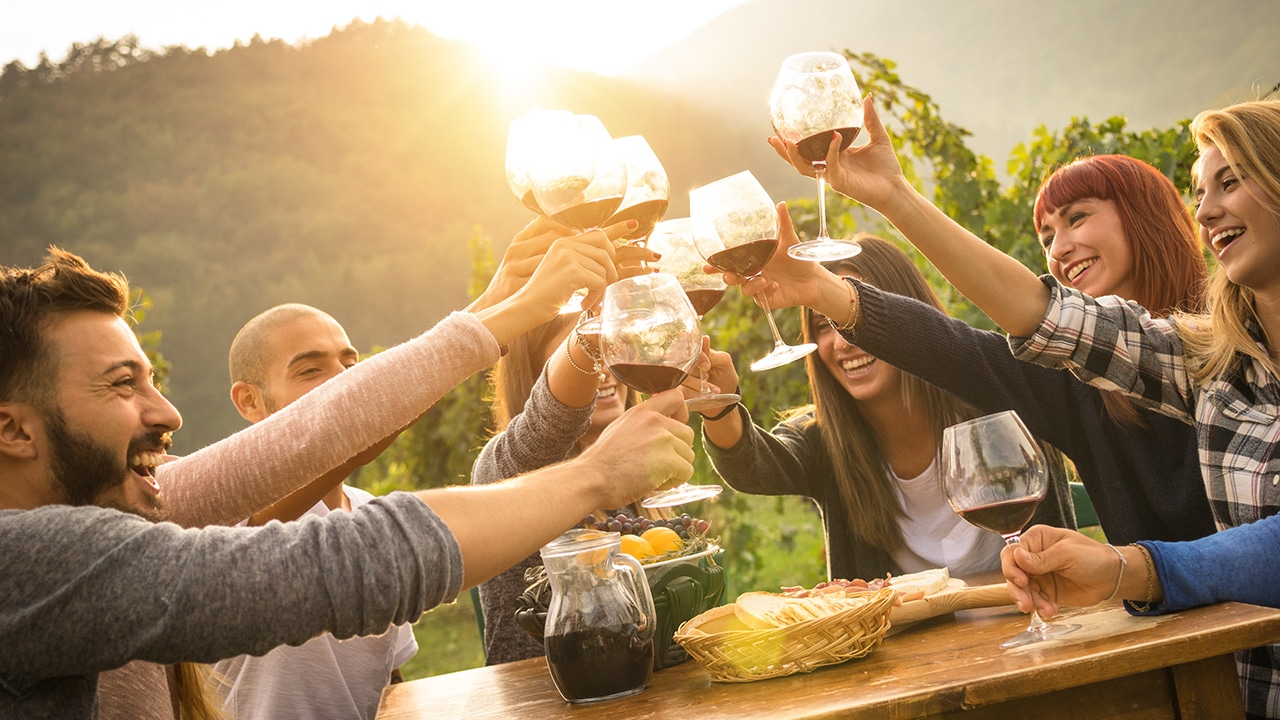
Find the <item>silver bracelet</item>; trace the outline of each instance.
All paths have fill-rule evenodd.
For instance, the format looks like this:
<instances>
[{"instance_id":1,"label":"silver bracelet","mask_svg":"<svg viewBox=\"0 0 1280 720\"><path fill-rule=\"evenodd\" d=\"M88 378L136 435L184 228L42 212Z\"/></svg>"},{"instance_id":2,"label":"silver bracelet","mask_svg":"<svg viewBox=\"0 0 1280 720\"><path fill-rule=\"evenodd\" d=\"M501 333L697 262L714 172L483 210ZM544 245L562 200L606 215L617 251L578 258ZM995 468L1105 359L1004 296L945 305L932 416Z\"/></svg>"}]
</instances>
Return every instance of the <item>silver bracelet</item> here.
<instances>
[{"instance_id":1,"label":"silver bracelet","mask_svg":"<svg viewBox=\"0 0 1280 720\"><path fill-rule=\"evenodd\" d=\"M1127 566L1127 562L1120 550L1108 543L1107 547L1113 550L1117 555L1120 561L1120 568L1115 587L1112 592L1104 602L1111 602L1117 595L1120 589L1124 573Z\"/></svg>"}]
</instances>

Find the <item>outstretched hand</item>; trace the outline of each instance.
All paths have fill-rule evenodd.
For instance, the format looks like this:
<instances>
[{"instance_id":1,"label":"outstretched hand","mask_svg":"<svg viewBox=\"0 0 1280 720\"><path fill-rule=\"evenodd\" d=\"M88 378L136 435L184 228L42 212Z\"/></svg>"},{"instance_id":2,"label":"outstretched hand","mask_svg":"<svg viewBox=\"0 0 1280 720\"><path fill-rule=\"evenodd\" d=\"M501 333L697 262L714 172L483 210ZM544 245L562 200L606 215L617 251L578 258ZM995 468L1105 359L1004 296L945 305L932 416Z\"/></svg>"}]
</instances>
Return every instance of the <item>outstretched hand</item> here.
<instances>
[{"instance_id":1,"label":"outstretched hand","mask_svg":"<svg viewBox=\"0 0 1280 720\"><path fill-rule=\"evenodd\" d=\"M596 466L613 479L597 507L621 507L640 500L662 486L680 485L693 475L694 452L692 446L695 432L687 425L688 413L680 390L669 390L654 395L647 400L629 409L603 431L600 437L579 456L579 461Z\"/></svg>"},{"instance_id":2,"label":"outstretched hand","mask_svg":"<svg viewBox=\"0 0 1280 720\"><path fill-rule=\"evenodd\" d=\"M837 192L876 209L882 208L906 183L898 157L893 147L891 137L879 118L872 96L868 94L863 100L864 118L864 132L868 134L869 142L860 146L851 145L841 152L840 147L842 140L839 133L834 133L827 155L826 181ZM804 175L813 177L815 173L812 163L801 156L797 144L774 136L766 139L777 154Z\"/></svg>"},{"instance_id":3,"label":"outstretched hand","mask_svg":"<svg viewBox=\"0 0 1280 720\"><path fill-rule=\"evenodd\" d=\"M779 219L779 246L759 276L748 278L727 271L722 274L726 284L739 286L743 293L763 307L762 299L768 303L768 307L778 309L811 304L814 298L815 281L828 272L818 263L792 258L786 250L799 242L785 202L778 204L776 208Z\"/></svg>"}]
</instances>

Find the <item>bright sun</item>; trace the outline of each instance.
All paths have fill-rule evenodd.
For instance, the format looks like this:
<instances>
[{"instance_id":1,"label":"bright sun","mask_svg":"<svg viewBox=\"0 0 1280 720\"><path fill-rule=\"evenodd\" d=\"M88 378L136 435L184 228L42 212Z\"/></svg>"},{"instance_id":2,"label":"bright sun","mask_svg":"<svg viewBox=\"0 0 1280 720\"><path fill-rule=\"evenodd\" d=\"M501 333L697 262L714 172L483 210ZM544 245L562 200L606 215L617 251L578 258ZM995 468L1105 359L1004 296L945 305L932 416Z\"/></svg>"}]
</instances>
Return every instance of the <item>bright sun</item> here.
<instances>
[{"instance_id":1,"label":"bright sun","mask_svg":"<svg viewBox=\"0 0 1280 720\"><path fill-rule=\"evenodd\" d=\"M610 76L622 71L677 40L724 11L750 0L646 0L642 2L616 0L502 0L496 2L438 3L404 9L404 20L421 24L436 34L472 43L488 55L513 87L526 87L550 63Z\"/></svg>"}]
</instances>

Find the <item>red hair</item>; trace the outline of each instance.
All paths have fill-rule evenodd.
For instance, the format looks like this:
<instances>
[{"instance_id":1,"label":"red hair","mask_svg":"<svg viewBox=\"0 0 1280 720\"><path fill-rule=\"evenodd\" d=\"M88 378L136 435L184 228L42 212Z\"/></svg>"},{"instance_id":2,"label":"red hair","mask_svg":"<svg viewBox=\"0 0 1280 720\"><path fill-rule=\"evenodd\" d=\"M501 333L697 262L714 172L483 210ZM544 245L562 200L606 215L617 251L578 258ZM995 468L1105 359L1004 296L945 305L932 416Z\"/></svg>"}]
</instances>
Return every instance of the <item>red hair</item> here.
<instances>
[{"instance_id":1,"label":"red hair","mask_svg":"<svg viewBox=\"0 0 1280 720\"><path fill-rule=\"evenodd\" d=\"M1134 258L1133 276L1136 297L1130 298L1156 316L1165 316L1176 310L1194 312L1203 311L1207 268L1193 220L1182 197L1169 179L1149 164L1123 155L1097 155L1079 159L1056 170L1039 187L1034 209L1034 221L1037 235L1048 216L1069 203L1086 198L1114 201Z\"/></svg>"}]
</instances>

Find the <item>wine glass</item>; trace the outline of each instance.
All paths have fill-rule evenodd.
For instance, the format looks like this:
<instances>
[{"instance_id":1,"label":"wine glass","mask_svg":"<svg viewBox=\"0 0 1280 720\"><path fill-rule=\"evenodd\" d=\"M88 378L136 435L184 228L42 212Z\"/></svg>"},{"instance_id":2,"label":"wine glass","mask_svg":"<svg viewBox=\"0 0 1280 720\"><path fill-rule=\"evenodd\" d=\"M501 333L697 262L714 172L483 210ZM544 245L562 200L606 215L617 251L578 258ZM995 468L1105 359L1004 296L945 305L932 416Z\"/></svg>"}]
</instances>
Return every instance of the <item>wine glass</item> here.
<instances>
[{"instance_id":1,"label":"wine glass","mask_svg":"<svg viewBox=\"0 0 1280 720\"><path fill-rule=\"evenodd\" d=\"M720 274L709 274L703 271L705 262L694 243L691 219L681 218L658 222L647 240L647 246L662 257L652 265L660 272L668 273L676 277L695 310L700 323L703 316L724 297L727 287ZM724 406L741 401L741 396L735 393L712 393L704 373L699 373L700 389L699 394L686 400L687 409L698 411Z\"/></svg>"},{"instance_id":2,"label":"wine glass","mask_svg":"<svg viewBox=\"0 0 1280 720\"><path fill-rule=\"evenodd\" d=\"M539 214L545 214L534 198L532 177L536 168L546 164L549 149L543 138L552 133L555 127L572 122L573 112L535 109L512 121L509 126L505 160L505 171L508 184L513 193L527 208Z\"/></svg>"},{"instance_id":3,"label":"wine glass","mask_svg":"<svg viewBox=\"0 0 1280 720\"><path fill-rule=\"evenodd\" d=\"M826 156L835 131L841 134L841 150L846 149L861 131L863 116L860 91L845 57L834 52L807 52L788 57L784 60L770 97L770 115L776 135L784 140L796 143L801 156L813 165L818 186L819 232L816 238L792 245L788 250L790 256L804 260L829 261L853 256L861 252L861 246L853 241L829 238L825 216Z\"/></svg>"},{"instance_id":4,"label":"wine glass","mask_svg":"<svg viewBox=\"0 0 1280 720\"><path fill-rule=\"evenodd\" d=\"M584 231L600 226L621 203L626 187L626 164L613 145L613 140L597 117L563 111L535 110L513 121L509 127L506 161L506 173L509 186L525 206L575 230ZM581 312L585 291L579 290L560 309L561 314Z\"/></svg>"},{"instance_id":5,"label":"wine glass","mask_svg":"<svg viewBox=\"0 0 1280 720\"><path fill-rule=\"evenodd\" d=\"M532 167L530 177L534 199L545 215L573 229L584 231L599 227L611 216L621 203L627 187L626 163L613 144L613 139L597 117L589 115L574 115L571 122L561 118L556 122L543 124L541 161Z\"/></svg>"},{"instance_id":6,"label":"wine glass","mask_svg":"<svg viewBox=\"0 0 1280 720\"><path fill-rule=\"evenodd\" d=\"M627 174L627 186L622 200L616 211L604 224L611 225L628 220L635 220L639 223L637 229L625 236L625 240L640 241L647 237L665 214L669 200L670 185L666 171L645 138L636 135L619 138L613 141L615 149L624 160Z\"/></svg>"},{"instance_id":7,"label":"wine glass","mask_svg":"<svg viewBox=\"0 0 1280 720\"><path fill-rule=\"evenodd\" d=\"M765 190L749 171L744 171L690 191L690 210L696 248L711 266L746 277L759 275L778 247L778 221L776 208ZM764 311L775 342L774 349L767 355L751 364L752 371L772 369L804 357L816 350L817 345L812 343L791 346L784 343L773 319L767 300L761 295L757 299Z\"/></svg>"},{"instance_id":8,"label":"wine glass","mask_svg":"<svg viewBox=\"0 0 1280 720\"><path fill-rule=\"evenodd\" d=\"M1018 543L1022 529L1032 518L1047 489L1045 460L1039 447L1015 411L1005 411L953 425L944 430L942 442L942 468L945 493L953 509L968 522L984 530L998 534L1010 545ZM1056 637L1079 629L1079 625L1047 624L1033 608L1028 629L1001 644L1001 648L1011 648Z\"/></svg>"},{"instance_id":9,"label":"wine glass","mask_svg":"<svg viewBox=\"0 0 1280 720\"><path fill-rule=\"evenodd\" d=\"M606 287L600 314L600 344L603 361L617 380L640 392L651 394L679 387L701 355L702 338L695 310L675 277L665 273L652 273L623 279ZM719 485L693 485L686 484L645 498L641 504L645 507L666 507L718 495L722 489Z\"/></svg>"}]
</instances>

